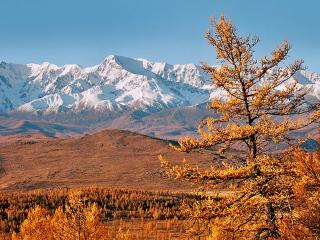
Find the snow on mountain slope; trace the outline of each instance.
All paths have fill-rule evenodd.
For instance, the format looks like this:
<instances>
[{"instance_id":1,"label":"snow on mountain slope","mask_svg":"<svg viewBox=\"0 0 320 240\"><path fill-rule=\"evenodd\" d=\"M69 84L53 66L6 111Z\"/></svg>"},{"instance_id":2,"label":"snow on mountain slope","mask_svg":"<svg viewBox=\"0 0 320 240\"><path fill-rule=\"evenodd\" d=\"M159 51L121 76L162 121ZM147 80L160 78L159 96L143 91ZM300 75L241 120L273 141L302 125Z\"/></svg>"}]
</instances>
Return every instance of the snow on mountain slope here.
<instances>
[{"instance_id":1,"label":"snow on mountain slope","mask_svg":"<svg viewBox=\"0 0 320 240\"><path fill-rule=\"evenodd\" d=\"M120 110L124 108L143 109L147 111L153 111L178 106L198 104L205 101L209 98L209 91L200 87L209 83L209 78L205 76L200 68L194 65L170 65L163 63L153 63L146 60L133 59L111 55L104 60L100 65L84 68L78 65L67 65L60 67L49 63L20 65L15 64L1 63L0 68L0 112L6 112L13 111L39 113L47 113L71 111L76 112L87 110L103 111L108 110Z\"/></svg>"},{"instance_id":2,"label":"snow on mountain slope","mask_svg":"<svg viewBox=\"0 0 320 240\"><path fill-rule=\"evenodd\" d=\"M216 90L211 86L209 76L204 73L200 67L192 64L178 65L148 61L144 59L135 59L111 55L106 58L101 64L91 67L82 67L78 65L65 65L61 67L48 63L21 65L1 62L0 67L0 112L21 112L47 114L62 112L78 113L84 111L93 111L100 112L130 109L135 109L150 112L182 106L196 105L206 102L213 96L221 96L221 92ZM295 77L302 85L310 85L314 90L314 95L320 98L320 76L310 72L301 72Z\"/></svg>"},{"instance_id":3,"label":"snow on mountain slope","mask_svg":"<svg viewBox=\"0 0 320 240\"><path fill-rule=\"evenodd\" d=\"M302 71L301 74L311 82L310 85L312 89L313 93L313 94L316 98L320 99L320 74L318 73L313 72L309 71Z\"/></svg>"}]
</instances>

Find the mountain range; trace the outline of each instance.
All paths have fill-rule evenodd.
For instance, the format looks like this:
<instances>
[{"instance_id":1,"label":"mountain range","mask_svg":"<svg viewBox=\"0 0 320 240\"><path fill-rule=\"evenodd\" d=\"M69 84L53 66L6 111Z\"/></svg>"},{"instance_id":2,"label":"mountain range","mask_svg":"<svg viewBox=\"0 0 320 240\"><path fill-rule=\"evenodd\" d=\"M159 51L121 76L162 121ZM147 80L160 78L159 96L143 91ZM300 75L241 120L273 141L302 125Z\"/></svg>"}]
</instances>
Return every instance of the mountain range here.
<instances>
[{"instance_id":1,"label":"mountain range","mask_svg":"<svg viewBox=\"0 0 320 240\"><path fill-rule=\"evenodd\" d=\"M114 55L110 55L98 65L90 67L82 67L76 64L59 67L46 62L41 64L25 64L27 65L0 62L0 135L7 135L11 133L27 131L35 131L51 137L55 135L55 129L62 134L69 134L93 131L103 128L114 128L131 130L152 136L170 138L194 132L196 126L199 121L210 113L206 108L207 102L214 96L223 96L223 92L214 88L211 84L210 78L199 66L192 64L179 64L173 65L166 63L149 61L144 59L136 59ZM308 86L312 89L310 97L320 99L320 74L307 71L300 71L294 77L300 84ZM20 121L18 125L7 124L8 118Z\"/></svg>"}]
</instances>

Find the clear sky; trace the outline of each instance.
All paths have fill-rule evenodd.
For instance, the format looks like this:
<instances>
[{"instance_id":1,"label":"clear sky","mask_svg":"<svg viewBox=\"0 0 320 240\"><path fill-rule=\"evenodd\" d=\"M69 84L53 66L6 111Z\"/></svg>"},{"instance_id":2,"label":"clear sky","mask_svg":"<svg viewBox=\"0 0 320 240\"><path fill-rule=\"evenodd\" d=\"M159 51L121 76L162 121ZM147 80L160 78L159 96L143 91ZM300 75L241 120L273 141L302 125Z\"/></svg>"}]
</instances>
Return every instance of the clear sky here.
<instances>
[{"instance_id":1,"label":"clear sky","mask_svg":"<svg viewBox=\"0 0 320 240\"><path fill-rule=\"evenodd\" d=\"M265 55L286 38L294 45L290 55L295 58L300 57L304 59L309 69L320 72L320 0L314 0L217 0L0 0L1 15L0 26L0 60L9 62L22 63L40 63L46 61L60 65L67 63L76 63L86 66L97 64L110 54L144 58L157 61L164 61L172 63L198 63L202 61L214 63L215 57L213 49L209 47L204 37L204 33L209 27L209 19L211 15L218 16L222 13L226 16L231 17L241 33L257 34L261 39L258 54Z\"/></svg>"}]
</instances>

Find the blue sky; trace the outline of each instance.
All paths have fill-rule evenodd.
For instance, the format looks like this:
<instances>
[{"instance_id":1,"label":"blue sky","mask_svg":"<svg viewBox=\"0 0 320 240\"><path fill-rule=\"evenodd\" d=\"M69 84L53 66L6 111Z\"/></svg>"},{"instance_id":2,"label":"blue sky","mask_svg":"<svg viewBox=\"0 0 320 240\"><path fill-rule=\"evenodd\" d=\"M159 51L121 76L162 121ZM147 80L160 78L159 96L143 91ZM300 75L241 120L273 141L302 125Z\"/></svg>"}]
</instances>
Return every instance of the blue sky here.
<instances>
[{"instance_id":1,"label":"blue sky","mask_svg":"<svg viewBox=\"0 0 320 240\"><path fill-rule=\"evenodd\" d=\"M0 43L0 60L9 62L24 63L34 62L39 63L47 61L60 65L67 63L78 63L85 66L99 64L108 54L114 54L132 57L140 57L157 61L166 61L172 63L197 63L204 61L215 63L215 54L204 38L204 33L209 27L209 19L211 15L218 16L222 13L231 18L238 27L241 33L257 34L262 40L256 52L261 55L266 55L286 37L292 44L291 59L300 57L304 59L309 69L320 72L320 12L320 0L299 1L295 0L270 0L266 1L250 0L84 0L1 0Z\"/></svg>"}]
</instances>

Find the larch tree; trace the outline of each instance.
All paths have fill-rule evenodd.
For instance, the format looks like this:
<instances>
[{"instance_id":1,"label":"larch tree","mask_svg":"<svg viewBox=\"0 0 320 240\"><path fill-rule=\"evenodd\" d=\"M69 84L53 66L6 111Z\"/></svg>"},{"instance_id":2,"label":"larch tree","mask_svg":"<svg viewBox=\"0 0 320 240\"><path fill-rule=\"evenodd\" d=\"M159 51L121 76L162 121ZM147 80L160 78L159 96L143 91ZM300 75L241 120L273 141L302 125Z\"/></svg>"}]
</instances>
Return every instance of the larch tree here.
<instances>
[{"instance_id":1,"label":"larch tree","mask_svg":"<svg viewBox=\"0 0 320 240\"><path fill-rule=\"evenodd\" d=\"M14 232L13 233L12 239L15 240L54 240L54 239L50 233L52 229L50 225L50 220L48 216L49 215L48 211L44 209L39 206L36 206L36 207L30 210L28 214L28 218L24 221L23 222L20 227L20 233L18 234Z\"/></svg>"},{"instance_id":2,"label":"larch tree","mask_svg":"<svg viewBox=\"0 0 320 240\"><path fill-rule=\"evenodd\" d=\"M75 191L70 193L68 198L68 202L65 206L65 209L59 208L55 211L55 213L52 217L52 222L54 239L64 239L87 240L100 240L108 239L107 230L107 226L102 224L100 221L100 211L96 204L90 204L86 203L86 199L81 191Z\"/></svg>"},{"instance_id":3,"label":"larch tree","mask_svg":"<svg viewBox=\"0 0 320 240\"><path fill-rule=\"evenodd\" d=\"M295 141L289 133L295 130L299 130L316 122L320 118L319 102L309 103L305 98L310 90L295 80L295 74L303 68L303 60L298 60L289 65L284 65L291 47L289 43L285 41L267 57L256 59L254 50L259 41L257 37L241 36L231 21L222 16L217 23L212 20L212 27L214 31L208 31L206 37L208 41L215 49L220 65L216 67L205 64L201 66L211 77L213 85L224 93L221 98L213 98L208 106L213 111L213 116L205 119L199 124L198 131L200 135L199 139L188 137L180 138L178 146L172 146L176 151L186 152L203 150L210 151L218 149L223 153L236 147L243 155L243 161L231 161L205 169L188 164L185 160L182 166L173 165L166 159L160 156L160 160L168 175L187 180L200 186L202 199L186 210L192 223L189 229L190 236L208 235L213 239L276 239L281 237L285 239L286 231L283 227L286 223L290 223L290 230L296 228L293 212L294 188L301 177L296 170L296 160L289 154ZM272 142L277 144L284 143L289 148L282 154L272 154L268 148ZM224 196L213 196L213 190L224 188L230 192Z\"/></svg>"},{"instance_id":4,"label":"larch tree","mask_svg":"<svg viewBox=\"0 0 320 240\"><path fill-rule=\"evenodd\" d=\"M299 150L294 152L295 166L295 172L299 177L299 181L296 181L294 186L293 191L296 197L295 201L296 211L296 222L300 224L304 228L299 228L309 231L309 235L314 237L314 239L320 239L320 147L317 152L309 152L309 153ZM304 234L305 237L308 234ZM320 142L320 136L319 139Z\"/></svg>"},{"instance_id":5,"label":"larch tree","mask_svg":"<svg viewBox=\"0 0 320 240\"><path fill-rule=\"evenodd\" d=\"M38 206L33 209L31 209L26 220L21 225L19 234L14 233L12 238L15 240L71 240L105 240L110 239L108 235L108 226L101 223L100 212L96 204L88 204L83 196L81 191L74 191L69 194L68 201L65 205L64 208L60 207L56 209L53 215L46 210Z\"/></svg>"}]
</instances>

